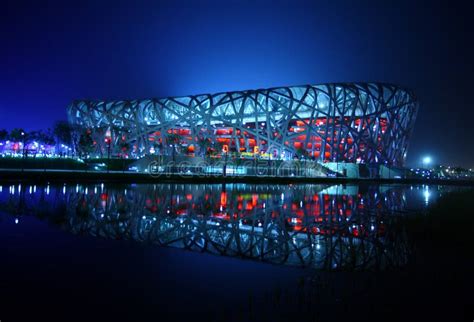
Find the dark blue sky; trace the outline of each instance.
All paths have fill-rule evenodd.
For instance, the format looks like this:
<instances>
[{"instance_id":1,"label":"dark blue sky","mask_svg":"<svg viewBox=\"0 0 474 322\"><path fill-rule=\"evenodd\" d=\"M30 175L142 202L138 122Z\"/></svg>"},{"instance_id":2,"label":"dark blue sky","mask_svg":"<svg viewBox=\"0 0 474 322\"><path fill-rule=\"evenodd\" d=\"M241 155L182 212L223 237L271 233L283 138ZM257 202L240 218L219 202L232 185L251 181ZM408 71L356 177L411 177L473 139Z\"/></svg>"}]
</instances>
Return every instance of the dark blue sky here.
<instances>
[{"instance_id":1,"label":"dark blue sky","mask_svg":"<svg viewBox=\"0 0 474 322\"><path fill-rule=\"evenodd\" d=\"M66 119L65 107L75 98L146 98L305 84L316 84L328 82L379 81L400 84L413 89L420 101L421 107L408 155L409 165L418 164L423 155L429 154L438 162L474 167L474 136L472 131L474 116L471 99L473 65L472 30L468 8L452 0L444 6L432 1L423 2L405 1L375 1L371 2L349 1L306 2L298 1L112 1L74 1L48 2L2 1L0 5L0 128L22 127L31 130L49 127L57 120Z\"/></svg>"}]
</instances>

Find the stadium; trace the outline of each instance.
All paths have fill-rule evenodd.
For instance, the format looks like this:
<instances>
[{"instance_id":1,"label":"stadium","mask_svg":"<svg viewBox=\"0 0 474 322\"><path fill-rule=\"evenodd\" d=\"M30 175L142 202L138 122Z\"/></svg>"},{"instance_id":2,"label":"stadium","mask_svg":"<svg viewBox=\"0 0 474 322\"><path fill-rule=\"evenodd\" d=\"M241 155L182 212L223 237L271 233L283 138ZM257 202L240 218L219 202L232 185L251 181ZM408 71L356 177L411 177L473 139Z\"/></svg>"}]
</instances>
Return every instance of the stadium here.
<instances>
[{"instance_id":1,"label":"stadium","mask_svg":"<svg viewBox=\"0 0 474 322\"><path fill-rule=\"evenodd\" d=\"M399 167L403 166L418 107L416 99L411 91L391 84L375 83L334 83L330 84L295 86L156 99L130 100L76 100L68 108L68 120L75 130L80 152L93 156L106 156L128 158L140 158L148 155L202 157L220 158L225 155L276 160L289 160L298 159L313 160L319 163L349 163L382 164Z\"/></svg>"}]
</instances>

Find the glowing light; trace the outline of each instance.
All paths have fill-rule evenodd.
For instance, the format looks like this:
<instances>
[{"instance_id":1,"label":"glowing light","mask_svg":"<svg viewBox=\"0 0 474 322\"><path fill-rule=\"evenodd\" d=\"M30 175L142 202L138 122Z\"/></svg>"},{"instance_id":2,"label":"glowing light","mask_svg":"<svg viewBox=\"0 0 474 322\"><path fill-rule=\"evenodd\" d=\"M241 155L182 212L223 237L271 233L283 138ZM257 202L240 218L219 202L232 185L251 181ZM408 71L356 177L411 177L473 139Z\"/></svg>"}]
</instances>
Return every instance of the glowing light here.
<instances>
[{"instance_id":1,"label":"glowing light","mask_svg":"<svg viewBox=\"0 0 474 322\"><path fill-rule=\"evenodd\" d=\"M424 160L422 160L424 165L429 165L432 161L431 157L430 156L426 156L422 159Z\"/></svg>"},{"instance_id":2,"label":"glowing light","mask_svg":"<svg viewBox=\"0 0 474 322\"><path fill-rule=\"evenodd\" d=\"M429 204L430 193L429 190L425 190L423 193L424 198L426 206L427 205Z\"/></svg>"}]
</instances>

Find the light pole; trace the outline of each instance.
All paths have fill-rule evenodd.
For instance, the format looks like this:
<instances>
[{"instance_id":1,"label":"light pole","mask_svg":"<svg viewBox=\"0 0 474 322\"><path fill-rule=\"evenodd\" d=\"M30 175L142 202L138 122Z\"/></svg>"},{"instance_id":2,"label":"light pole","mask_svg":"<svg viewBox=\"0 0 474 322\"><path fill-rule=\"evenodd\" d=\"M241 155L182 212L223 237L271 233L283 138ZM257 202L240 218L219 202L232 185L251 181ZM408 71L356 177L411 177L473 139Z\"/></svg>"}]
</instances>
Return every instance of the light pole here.
<instances>
[{"instance_id":1,"label":"light pole","mask_svg":"<svg viewBox=\"0 0 474 322\"><path fill-rule=\"evenodd\" d=\"M23 144L22 149L22 172L24 171L25 163L25 148L26 150L25 143L25 134L22 130L21 134L22 140L22 146Z\"/></svg>"},{"instance_id":2,"label":"light pole","mask_svg":"<svg viewBox=\"0 0 474 322\"><path fill-rule=\"evenodd\" d=\"M224 151L224 162L223 173L223 177L227 176L226 175L227 162L228 158L228 151Z\"/></svg>"},{"instance_id":3,"label":"light pole","mask_svg":"<svg viewBox=\"0 0 474 322\"><path fill-rule=\"evenodd\" d=\"M105 141L107 145L107 173L109 172L110 160L111 141L111 137L107 137L106 136Z\"/></svg>"}]
</instances>

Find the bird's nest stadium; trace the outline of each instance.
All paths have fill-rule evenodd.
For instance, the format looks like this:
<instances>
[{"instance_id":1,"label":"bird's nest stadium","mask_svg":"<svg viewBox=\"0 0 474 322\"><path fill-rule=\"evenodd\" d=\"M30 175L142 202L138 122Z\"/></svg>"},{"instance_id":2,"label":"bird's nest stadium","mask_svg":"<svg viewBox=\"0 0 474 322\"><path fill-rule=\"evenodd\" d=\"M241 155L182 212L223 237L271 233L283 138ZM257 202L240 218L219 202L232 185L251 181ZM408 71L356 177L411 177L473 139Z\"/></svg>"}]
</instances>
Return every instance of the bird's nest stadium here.
<instances>
[{"instance_id":1,"label":"bird's nest stadium","mask_svg":"<svg viewBox=\"0 0 474 322\"><path fill-rule=\"evenodd\" d=\"M285 159L302 158L325 162L373 163L403 166L418 107L418 103L411 91L391 84L373 83L335 83L331 84L296 86L155 99L131 100L76 100L68 108L69 122L75 127L79 140L79 148L92 155L103 155L109 152L112 156L137 158L152 154L220 157L225 154L229 154L252 158Z\"/></svg>"}]
</instances>

